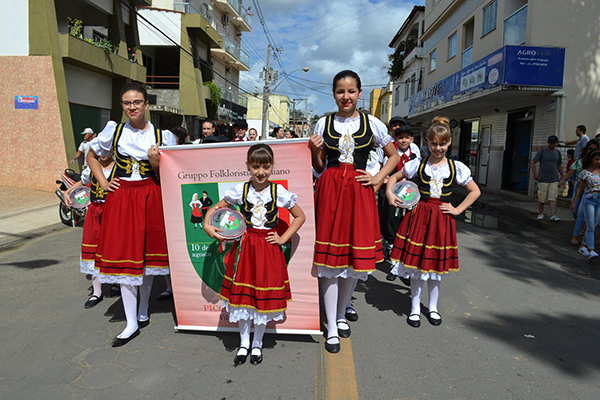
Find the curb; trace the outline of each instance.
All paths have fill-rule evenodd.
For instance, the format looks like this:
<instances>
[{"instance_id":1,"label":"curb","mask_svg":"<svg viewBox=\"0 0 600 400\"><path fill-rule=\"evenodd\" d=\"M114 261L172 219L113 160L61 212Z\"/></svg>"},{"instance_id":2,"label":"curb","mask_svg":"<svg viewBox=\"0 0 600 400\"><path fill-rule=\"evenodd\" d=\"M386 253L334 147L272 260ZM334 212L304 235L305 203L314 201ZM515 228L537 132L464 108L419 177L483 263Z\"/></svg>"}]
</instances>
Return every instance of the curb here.
<instances>
[{"instance_id":1,"label":"curb","mask_svg":"<svg viewBox=\"0 0 600 400\"><path fill-rule=\"evenodd\" d=\"M0 252L1 252L13 249L22 245L28 241L50 233L70 228L61 222L56 223L16 234L8 238L2 239L0 241Z\"/></svg>"}]
</instances>

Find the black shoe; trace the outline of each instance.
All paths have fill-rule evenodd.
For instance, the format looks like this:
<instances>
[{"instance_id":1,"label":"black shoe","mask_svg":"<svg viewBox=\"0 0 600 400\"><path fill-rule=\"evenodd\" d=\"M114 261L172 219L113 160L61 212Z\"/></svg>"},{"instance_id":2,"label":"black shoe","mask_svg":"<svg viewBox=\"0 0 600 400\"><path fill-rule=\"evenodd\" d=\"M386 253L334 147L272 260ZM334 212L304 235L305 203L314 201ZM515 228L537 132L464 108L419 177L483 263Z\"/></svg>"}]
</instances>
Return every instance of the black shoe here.
<instances>
[{"instance_id":1,"label":"black shoe","mask_svg":"<svg viewBox=\"0 0 600 400\"><path fill-rule=\"evenodd\" d=\"M245 363L248 355L248 348L244 347L240 347L240 349L244 349L246 350L246 354L245 355L241 355L237 354L236 355L234 358L234 365L237 366Z\"/></svg>"},{"instance_id":2,"label":"black shoe","mask_svg":"<svg viewBox=\"0 0 600 400\"><path fill-rule=\"evenodd\" d=\"M84 305L84 308L88 309L93 307L103 300L103 296L102 295L98 297L97 295L92 295L86 302Z\"/></svg>"},{"instance_id":3,"label":"black shoe","mask_svg":"<svg viewBox=\"0 0 600 400\"><path fill-rule=\"evenodd\" d=\"M345 318L349 321L350 321L354 322L358 320L358 315L356 311L351 307L347 307L345 313Z\"/></svg>"},{"instance_id":4,"label":"black shoe","mask_svg":"<svg viewBox=\"0 0 600 400\"><path fill-rule=\"evenodd\" d=\"M391 272L389 272L386 277L386 280L390 281L394 281L396 279L397 275L396 275Z\"/></svg>"},{"instance_id":5,"label":"black shoe","mask_svg":"<svg viewBox=\"0 0 600 400\"><path fill-rule=\"evenodd\" d=\"M351 335L351 330L349 326L345 320L340 320L335 324L344 323L347 325L348 325L348 329L340 329L338 325L338 331L339 337L344 338L349 338Z\"/></svg>"},{"instance_id":6,"label":"black shoe","mask_svg":"<svg viewBox=\"0 0 600 400\"><path fill-rule=\"evenodd\" d=\"M142 329L148 326L150 322L149 319L148 320L142 321L138 321L138 328L141 329Z\"/></svg>"},{"instance_id":7,"label":"black shoe","mask_svg":"<svg viewBox=\"0 0 600 400\"><path fill-rule=\"evenodd\" d=\"M120 286L116 284L113 284L110 289L110 292L109 297L111 297L111 298L120 296L121 292L120 291Z\"/></svg>"},{"instance_id":8,"label":"black shoe","mask_svg":"<svg viewBox=\"0 0 600 400\"><path fill-rule=\"evenodd\" d=\"M138 336L140 334L140 330L138 328L130 337L126 338L121 338L115 337L112 342L112 347L118 347L122 346L126 344L134 338Z\"/></svg>"},{"instance_id":9,"label":"black shoe","mask_svg":"<svg viewBox=\"0 0 600 400\"><path fill-rule=\"evenodd\" d=\"M157 298L158 301L163 301L168 299L172 297L172 292L168 290L167 290L158 295Z\"/></svg>"},{"instance_id":10,"label":"black shoe","mask_svg":"<svg viewBox=\"0 0 600 400\"><path fill-rule=\"evenodd\" d=\"M442 321L441 315L437 312L435 311L429 312L428 319L431 325L437 326L441 325ZM436 315L440 317L435 319L430 316L433 314L438 314Z\"/></svg>"},{"instance_id":11,"label":"black shoe","mask_svg":"<svg viewBox=\"0 0 600 400\"><path fill-rule=\"evenodd\" d=\"M339 340L339 337L337 336L332 336L328 338L325 343L325 349L330 353L337 353L340 351L341 347L339 342L335 344L331 344L327 342L327 340L331 339L336 338Z\"/></svg>"},{"instance_id":12,"label":"black shoe","mask_svg":"<svg viewBox=\"0 0 600 400\"><path fill-rule=\"evenodd\" d=\"M260 350L260 354L259 355L255 355L251 354L250 359L250 363L253 365L257 365L261 363L263 359L262 350L260 347L255 347L251 350L258 349Z\"/></svg>"},{"instance_id":13,"label":"black shoe","mask_svg":"<svg viewBox=\"0 0 600 400\"><path fill-rule=\"evenodd\" d=\"M399 277L402 283L405 285L410 287L410 279L408 278L403 277Z\"/></svg>"},{"instance_id":14,"label":"black shoe","mask_svg":"<svg viewBox=\"0 0 600 400\"><path fill-rule=\"evenodd\" d=\"M409 325L416 328L420 327L421 323L420 319L420 314L410 314L408 319L407 320L408 325ZM410 317L415 315L418 316L419 316L419 319L417 320L411 320Z\"/></svg>"}]
</instances>

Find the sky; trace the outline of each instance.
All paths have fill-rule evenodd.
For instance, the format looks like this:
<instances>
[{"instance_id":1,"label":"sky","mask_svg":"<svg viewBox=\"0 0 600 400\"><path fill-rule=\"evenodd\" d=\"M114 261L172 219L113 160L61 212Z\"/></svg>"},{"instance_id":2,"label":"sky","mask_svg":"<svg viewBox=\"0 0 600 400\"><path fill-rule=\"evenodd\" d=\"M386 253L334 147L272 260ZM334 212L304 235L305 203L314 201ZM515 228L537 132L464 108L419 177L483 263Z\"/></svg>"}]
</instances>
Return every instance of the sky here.
<instances>
[{"instance_id":1,"label":"sky","mask_svg":"<svg viewBox=\"0 0 600 400\"><path fill-rule=\"evenodd\" d=\"M271 58L271 67L279 72L280 80L270 87L275 88L275 93L287 95L290 99L307 98L308 102L298 102L296 107L303 111L307 109L318 115L337 110L332 95L332 79L337 72L346 69L354 70L361 78L363 89L361 106L368 108L370 91L375 88L384 86L388 83L387 68L389 64L387 57L394 50L387 47L415 5L424 5L424 0L412 1L400 0L243 0L244 6L252 12L252 32L243 32L241 48L250 55L250 72L240 72L240 87L247 91L262 94L264 81L258 76L266 65L268 40L259 18L255 3L258 3L275 46L280 49L276 55L278 59ZM308 66L309 72L294 71ZM290 73L290 77L282 82L285 72Z\"/></svg>"}]
</instances>

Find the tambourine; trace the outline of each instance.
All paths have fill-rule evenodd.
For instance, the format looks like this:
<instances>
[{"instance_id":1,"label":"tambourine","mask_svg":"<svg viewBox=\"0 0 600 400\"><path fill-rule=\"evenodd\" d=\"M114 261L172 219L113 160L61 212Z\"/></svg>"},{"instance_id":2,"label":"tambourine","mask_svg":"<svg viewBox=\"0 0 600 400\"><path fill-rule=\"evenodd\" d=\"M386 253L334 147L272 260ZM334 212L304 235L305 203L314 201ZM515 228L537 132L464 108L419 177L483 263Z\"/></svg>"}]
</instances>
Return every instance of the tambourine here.
<instances>
[{"instance_id":1,"label":"tambourine","mask_svg":"<svg viewBox=\"0 0 600 400\"><path fill-rule=\"evenodd\" d=\"M245 219L242 214L235 210L230 208L219 208L212 214L209 222L214 227L222 230L218 234L228 240L236 240L240 238L246 230L246 224Z\"/></svg>"},{"instance_id":2,"label":"tambourine","mask_svg":"<svg viewBox=\"0 0 600 400\"><path fill-rule=\"evenodd\" d=\"M71 202L71 205L73 208L80 209L87 207L91 202L91 191L89 187L85 186L79 186L69 193L69 198Z\"/></svg>"},{"instance_id":3,"label":"tambourine","mask_svg":"<svg viewBox=\"0 0 600 400\"><path fill-rule=\"evenodd\" d=\"M418 187L414 182L406 180L398 182L393 186L392 191L396 197L397 197L403 202L396 205L401 208L411 209L415 207L418 203L420 199L420 193Z\"/></svg>"}]
</instances>

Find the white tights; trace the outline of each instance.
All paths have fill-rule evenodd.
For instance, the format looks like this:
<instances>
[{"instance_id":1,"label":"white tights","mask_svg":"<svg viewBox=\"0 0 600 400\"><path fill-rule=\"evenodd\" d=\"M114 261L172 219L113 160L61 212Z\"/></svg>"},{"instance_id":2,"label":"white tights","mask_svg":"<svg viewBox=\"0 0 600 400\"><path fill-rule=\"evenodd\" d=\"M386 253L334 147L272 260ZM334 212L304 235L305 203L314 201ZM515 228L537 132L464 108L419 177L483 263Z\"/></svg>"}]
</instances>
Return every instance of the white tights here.
<instances>
[{"instance_id":1,"label":"white tights","mask_svg":"<svg viewBox=\"0 0 600 400\"><path fill-rule=\"evenodd\" d=\"M242 355L248 354L246 349L250 349L250 333L252 322L251 320L239 320L240 336L240 348L237 354ZM252 348L258 347L262 349L263 341L262 341L266 327L266 324L255 325L254 332L254 337L252 343Z\"/></svg>"},{"instance_id":2,"label":"white tights","mask_svg":"<svg viewBox=\"0 0 600 400\"><path fill-rule=\"evenodd\" d=\"M138 328L138 321L145 321L149 319L148 306L150 294L154 277L150 275L144 275L142 284L140 287L140 292L139 315L138 312L137 295L138 287L136 286L121 284L121 295L123 303L125 315L127 322L126 328L116 337L121 338L129 338Z\"/></svg>"},{"instance_id":3,"label":"white tights","mask_svg":"<svg viewBox=\"0 0 600 400\"><path fill-rule=\"evenodd\" d=\"M418 279L411 278L411 310L410 315L415 314L420 315L420 310L422 290L424 285L425 281ZM432 280L428 280L429 308L430 313L433 312L438 312L437 303L438 305L439 294L441 282L436 280ZM414 317L415 320L420 318Z\"/></svg>"},{"instance_id":4,"label":"white tights","mask_svg":"<svg viewBox=\"0 0 600 400\"><path fill-rule=\"evenodd\" d=\"M337 321L341 320L345 321L345 309L351 296L357 280L352 278L327 278L321 277L321 287L323 295L323 300L327 321L328 338L334 336L338 336ZM327 342L333 344L340 342L337 339L332 339Z\"/></svg>"}]
</instances>

